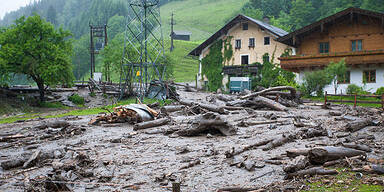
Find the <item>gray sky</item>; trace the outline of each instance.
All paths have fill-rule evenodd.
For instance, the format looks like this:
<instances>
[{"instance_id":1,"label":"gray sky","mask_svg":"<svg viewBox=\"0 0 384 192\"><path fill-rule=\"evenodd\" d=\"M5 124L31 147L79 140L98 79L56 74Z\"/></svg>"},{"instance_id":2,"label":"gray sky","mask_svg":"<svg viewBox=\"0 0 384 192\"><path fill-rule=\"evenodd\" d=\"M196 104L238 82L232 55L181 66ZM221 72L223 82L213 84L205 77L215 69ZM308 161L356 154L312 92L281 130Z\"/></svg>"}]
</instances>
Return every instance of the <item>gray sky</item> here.
<instances>
[{"instance_id":1,"label":"gray sky","mask_svg":"<svg viewBox=\"0 0 384 192\"><path fill-rule=\"evenodd\" d=\"M2 19L4 15L8 12L16 10L20 7L27 5L31 0L0 0L0 19Z\"/></svg>"}]
</instances>

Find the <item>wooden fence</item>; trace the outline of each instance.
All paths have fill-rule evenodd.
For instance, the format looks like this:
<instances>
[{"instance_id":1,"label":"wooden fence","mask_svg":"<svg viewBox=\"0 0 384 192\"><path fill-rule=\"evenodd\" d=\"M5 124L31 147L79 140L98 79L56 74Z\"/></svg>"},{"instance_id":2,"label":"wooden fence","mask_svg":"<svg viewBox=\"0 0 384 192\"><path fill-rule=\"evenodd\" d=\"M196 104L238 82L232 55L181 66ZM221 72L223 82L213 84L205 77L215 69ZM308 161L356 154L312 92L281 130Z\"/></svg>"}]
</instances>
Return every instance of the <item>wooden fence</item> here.
<instances>
[{"instance_id":1,"label":"wooden fence","mask_svg":"<svg viewBox=\"0 0 384 192\"><path fill-rule=\"evenodd\" d=\"M353 103L355 108L357 104L358 103L377 104L381 104L383 109L384 109L384 94L380 95L366 95L348 94L338 94L340 95L334 94L329 94L326 92L325 91L324 100L324 105L325 107L327 103L336 102L338 102L342 104L345 103ZM357 97L362 97L375 98L379 98L382 100L380 101L371 101L361 100L357 100ZM329 101L328 96L340 97L340 100L330 100ZM353 100L343 100L343 97L352 97L355 99Z\"/></svg>"}]
</instances>

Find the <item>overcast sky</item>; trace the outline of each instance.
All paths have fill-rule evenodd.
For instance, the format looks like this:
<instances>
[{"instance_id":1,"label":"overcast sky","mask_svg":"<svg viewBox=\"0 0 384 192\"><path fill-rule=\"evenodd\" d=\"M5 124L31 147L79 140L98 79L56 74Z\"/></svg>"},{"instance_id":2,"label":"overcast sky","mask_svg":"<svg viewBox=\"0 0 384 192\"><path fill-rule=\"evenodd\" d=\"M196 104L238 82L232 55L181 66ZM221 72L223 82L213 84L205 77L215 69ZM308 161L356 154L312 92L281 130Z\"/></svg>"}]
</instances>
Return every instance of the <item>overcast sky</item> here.
<instances>
[{"instance_id":1,"label":"overcast sky","mask_svg":"<svg viewBox=\"0 0 384 192\"><path fill-rule=\"evenodd\" d=\"M2 19L4 15L8 12L16 10L20 7L27 5L31 0L0 0L0 19Z\"/></svg>"}]
</instances>

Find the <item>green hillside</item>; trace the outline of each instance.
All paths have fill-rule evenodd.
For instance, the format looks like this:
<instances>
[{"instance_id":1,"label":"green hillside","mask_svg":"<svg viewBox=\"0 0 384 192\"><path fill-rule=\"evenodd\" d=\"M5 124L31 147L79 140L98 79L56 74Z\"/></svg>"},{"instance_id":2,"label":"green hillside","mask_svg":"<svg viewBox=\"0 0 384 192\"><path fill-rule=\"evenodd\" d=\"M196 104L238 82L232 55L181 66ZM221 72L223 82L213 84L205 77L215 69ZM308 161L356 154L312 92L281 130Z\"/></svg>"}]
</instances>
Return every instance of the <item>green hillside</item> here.
<instances>
[{"instance_id":1,"label":"green hillside","mask_svg":"<svg viewBox=\"0 0 384 192\"><path fill-rule=\"evenodd\" d=\"M193 58L189 56L187 56L189 52L199 45L200 43L201 42L187 41L176 41L178 40L174 41L174 46L175 48L173 52L169 52L170 42L171 41L165 41L165 47L167 48L166 53L166 54L170 56L174 69L174 80L177 82L191 82L195 80L195 77L198 72L199 63L198 62L197 58Z\"/></svg>"},{"instance_id":2,"label":"green hillside","mask_svg":"<svg viewBox=\"0 0 384 192\"><path fill-rule=\"evenodd\" d=\"M160 7L163 29L164 33L167 37L170 32L170 25L171 15L172 11L175 15L174 18L176 23L175 30L183 30L192 32L191 40L205 40L215 32L221 28L228 20L238 14L245 3L249 1L245 0L184 0L182 1L173 1L166 4Z\"/></svg>"}]
</instances>

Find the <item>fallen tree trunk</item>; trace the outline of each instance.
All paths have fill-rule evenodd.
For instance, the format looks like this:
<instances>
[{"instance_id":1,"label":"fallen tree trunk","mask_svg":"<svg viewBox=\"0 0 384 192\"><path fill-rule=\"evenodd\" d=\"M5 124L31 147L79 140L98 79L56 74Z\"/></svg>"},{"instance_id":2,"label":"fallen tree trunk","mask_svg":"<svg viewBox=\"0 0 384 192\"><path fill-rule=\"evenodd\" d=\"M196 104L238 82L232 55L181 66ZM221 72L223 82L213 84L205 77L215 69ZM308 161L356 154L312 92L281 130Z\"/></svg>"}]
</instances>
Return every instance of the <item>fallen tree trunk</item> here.
<instances>
[{"instance_id":1,"label":"fallen tree trunk","mask_svg":"<svg viewBox=\"0 0 384 192\"><path fill-rule=\"evenodd\" d=\"M292 87L288 86L280 86L278 87L273 87L268 89L264 89L264 90L254 93L249 94L241 97L241 99L247 99L261 95L268 93L266 92L277 91L286 90L290 90L291 94L291 97L294 98L296 97L296 89Z\"/></svg>"},{"instance_id":2,"label":"fallen tree trunk","mask_svg":"<svg viewBox=\"0 0 384 192\"><path fill-rule=\"evenodd\" d=\"M237 124L237 126L244 127L259 125L266 124L270 124L281 123L288 122L285 120L272 120L268 121L241 121L241 122Z\"/></svg>"},{"instance_id":3,"label":"fallen tree trunk","mask_svg":"<svg viewBox=\"0 0 384 192\"><path fill-rule=\"evenodd\" d=\"M160 107L162 108L160 109L162 113L166 113L165 114L178 111L182 110L186 107L183 105L171 105L167 106Z\"/></svg>"},{"instance_id":4,"label":"fallen tree trunk","mask_svg":"<svg viewBox=\"0 0 384 192\"><path fill-rule=\"evenodd\" d=\"M356 162L359 162L359 164L362 164L362 161L359 160L365 160L365 157L363 156L356 156L354 157L346 158L330 161L324 163L323 166L324 167L328 167L336 165L340 165L344 167L347 166L351 167L353 165L351 164L356 164Z\"/></svg>"},{"instance_id":5,"label":"fallen tree trunk","mask_svg":"<svg viewBox=\"0 0 384 192\"><path fill-rule=\"evenodd\" d=\"M220 133L223 135L227 136L236 134L237 130L231 125L226 121L222 119L220 115L210 112L202 115L198 116L191 122L190 126L186 129L180 130L176 132L178 135L183 136L197 136L203 133L206 133L210 132L215 133Z\"/></svg>"},{"instance_id":6,"label":"fallen tree trunk","mask_svg":"<svg viewBox=\"0 0 384 192\"><path fill-rule=\"evenodd\" d=\"M283 171L287 173L293 173L304 169L308 166L309 162L307 157L303 156L297 156L296 158L290 161L283 167Z\"/></svg>"},{"instance_id":7,"label":"fallen tree trunk","mask_svg":"<svg viewBox=\"0 0 384 192\"><path fill-rule=\"evenodd\" d=\"M362 155L366 156L366 152L349 148L341 147L325 146L327 147L315 148L310 150L308 154L309 161L313 164L316 165L320 164L324 164L325 162L340 159L346 157L350 157Z\"/></svg>"},{"instance_id":8,"label":"fallen tree trunk","mask_svg":"<svg viewBox=\"0 0 384 192\"><path fill-rule=\"evenodd\" d=\"M134 126L134 130L138 130L145 129L153 127L161 126L166 124L171 121L169 120L171 119L166 118L162 118L160 119L139 123Z\"/></svg>"},{"instance_id":9,"label":"fallen tree trunk","mask_svg":"<svg viewBox=\"0 0 384 192\"><path fill-rule=\"evenodd\" d=\"M373 151L372 150L369 146L360 144L346 143L341 144L345 147L359 150L369 152Z\"/></svg>"},{"instance_id":10,"label":"fallen tree trunk","mask_svg":"<svg viewBox=\"0 0 384 192\"><path fill-rule=\"evenodd\" d=\"M12 135L8 136L0 137L0 142L7 142L11 140L24 138L27 136L20 134L15 134L17 135Z\"/></svg>"},{"instance_id":11,"label":"fallen tree trunk","mask_svg":"<svg viewBox=\"0 0 384 192\"><path fill-rule=\"evenodd\" d=\"M264 151L266 151L276 148L276 147L284 145L286 143L293 141L295 137L294 135L290 135L286 136L284 134L281 138L273 140L273 141L268 143L264 148L261 149Z\"/></svg>"},{"instance_id":12,"label":"fallen tree trunk","mask_svg":"<svg viewBox=\"0 0 384 192\"><path fill-rule=\"evenodd\" d=\"M273 140L274 139L265 139L267 140L263 140L250 145L246 146L241 149L237 151L234 150L234 147L232 151L229 151L225 152L225 156L228 158L230 158L236 155L240 154L244 152L260 146L265 145Z\"/></svg>"},{"instance_id":13,"label":"fallen tree trunk","mask_svg":"<svg viewBox=\"0 0 384 192\"><path fill-rule=\"evenodd\" d=\"M306 175L310 176L317 175L336 175L339 173L335 170L331 170L325 169L321 167L314 167L309 169L308 169L295 172L296 173L291 173L286 176L286 179L292 179L294 177L304 177Z\"/></svg>"},{"instance_id":14,"label":"fallen tree trunk","mask_svg":"<svg viewBox=\"0 0 384 192\"><path fill-rule=\"evenodd\" d=\"M360 130L367 126L371 125L372 124L372 120L368 119L360 119L362 120L357 120L353 122L349 122L345 127L346 130L351 132L355 132Z\"/></svg>"},{"instance_id":15,"label":"fallen tree trunk","mask_svg":"<svg viewBox=\"0 0 384 192\"><path fill-rule=\"evenodd\" d=\"M297 156L304 155L302 156L307 156L310 149L309 148L305 148L303 149L291 149L286 151L287 156L292 158Z\"/></svg>"},{"instance_id":16,"label":"fallen tree trunk","mask_svg":"<svg viewBox=\"0 0 384 192\"><path fill-rule=\"evenodd\" d=\"M219 95L215 95L215 99L216 98L219 100L227 102L235 100L236 99L228 95L218 94Z\"/></svg>"},{"instance_id":17,"label":"fallen tree trunk","mask_svg":"<svg viewBox=\"0 0 384 192\"><path fill-rule=\"evenodd\" d=\"M215 112L222 114L226 114L227 112L223 106L219 106L208 104L202 103L198 103L193 101L187 100L180 100L180 103L183 105L191 106L196 105L200 106L201 108L206 109L210 111Z\"/></svg>"},{"instance_id":18,"label":"fallen tree trunk","mask_svg":"<svg viewBox=\"0 0 384 192\"><path fill-rule=\"evenodd\" d=\"M279 111L287 111L288 109L288 108L284 106L279 103L267 98L261 96L257 96L253 101L254 101L260 105L261 104L263 106Z\"/></svg>"}]
</instances>

